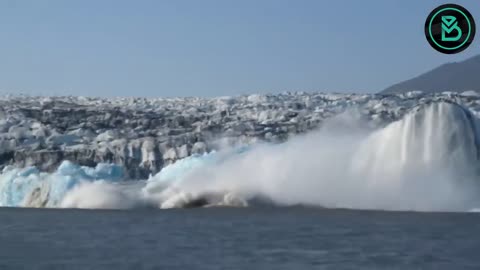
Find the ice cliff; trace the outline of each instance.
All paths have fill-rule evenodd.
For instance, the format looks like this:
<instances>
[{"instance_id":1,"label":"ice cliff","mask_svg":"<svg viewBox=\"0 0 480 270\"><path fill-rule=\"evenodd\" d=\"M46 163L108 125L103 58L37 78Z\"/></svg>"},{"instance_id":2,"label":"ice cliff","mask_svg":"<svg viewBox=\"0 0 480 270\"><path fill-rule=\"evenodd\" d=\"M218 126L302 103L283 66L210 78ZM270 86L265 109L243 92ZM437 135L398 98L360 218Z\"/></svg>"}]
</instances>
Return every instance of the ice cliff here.
<instances>
[{"instance_id":1,"label":"ice cliff","mask_svg":"<svg viewBox=\"0 0 480 270\"><path fill-rule=\"evenodd\" d=\"M0 97L0 169L10 165L19 168L34 166L43 172L54 172L65 159L81 166L94 167L101 163L116 164L124 170L125 179L145 179L157 173L165 166L193 154L202 154L229 145L244 145L261 141L272 142L283 142L295 136L322 126L325 120L347 110L356 110L358 116L367 119L372 126L383 126L402 117L413 106L435 100L447 100L464 105L476 114L480 108L480 99L477 95L447 93L431 95L414 92L396 95L364 95L308 93L299 92L273 95L252 95L233 97L205 98L118 98L108 99L81 97L34 97L13 95Z\"/></svg>"}]
</instances>

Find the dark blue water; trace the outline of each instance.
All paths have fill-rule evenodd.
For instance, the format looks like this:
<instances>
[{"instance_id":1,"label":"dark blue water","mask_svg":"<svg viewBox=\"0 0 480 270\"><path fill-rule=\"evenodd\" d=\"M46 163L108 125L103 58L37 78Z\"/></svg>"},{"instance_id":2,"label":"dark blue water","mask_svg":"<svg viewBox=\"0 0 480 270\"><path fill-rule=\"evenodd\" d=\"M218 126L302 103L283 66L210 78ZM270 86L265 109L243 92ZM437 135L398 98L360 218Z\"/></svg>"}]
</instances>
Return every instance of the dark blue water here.
<instances>
[{"instance_id":1,"label":"dark blue water","mask_svg":"<svg viewBox=\"0 0 480 270\"><path fill-rule=\"evenodd\" d=\"M108 211L52 210L20 209L0 209L0 269L204 269L435 269L480 269L480 214L456 214L402 213L312 209L300 208L275 208L213 209Z\"/></svg>"}]
</instances>

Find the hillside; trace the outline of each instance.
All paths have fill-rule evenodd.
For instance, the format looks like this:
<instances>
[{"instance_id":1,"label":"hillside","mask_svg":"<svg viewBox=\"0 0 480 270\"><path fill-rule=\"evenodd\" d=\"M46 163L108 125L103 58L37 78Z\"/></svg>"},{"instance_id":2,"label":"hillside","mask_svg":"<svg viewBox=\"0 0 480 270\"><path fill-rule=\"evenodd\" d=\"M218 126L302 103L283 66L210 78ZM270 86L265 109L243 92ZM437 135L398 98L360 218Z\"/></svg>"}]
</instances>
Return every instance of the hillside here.
<instances>
[{"instance_id":1,"label":"hillside","mask_svg":"<svg viewBox=\"0 0 480 270\"><path fill-rule=\"evenodd\" d=\"M387 88L380 93L400 93L415 90L419 90L428 93L450 91L454 91L461 92L471 90L480 92L480 55L478 55L461 62L449 63L440 66L415 78L398 83Z\"/></svg>"}]
</instances>

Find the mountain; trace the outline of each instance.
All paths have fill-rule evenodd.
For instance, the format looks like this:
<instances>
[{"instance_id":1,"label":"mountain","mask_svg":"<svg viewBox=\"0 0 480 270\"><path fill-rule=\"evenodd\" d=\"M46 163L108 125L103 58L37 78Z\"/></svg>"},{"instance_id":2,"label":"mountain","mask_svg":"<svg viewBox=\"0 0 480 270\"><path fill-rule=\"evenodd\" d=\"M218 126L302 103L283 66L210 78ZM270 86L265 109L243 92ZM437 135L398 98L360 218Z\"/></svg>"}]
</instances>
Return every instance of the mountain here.
<instances>
[{"instance_id":1,"label":"mountain","mask_svg":"<svg viewBox=\"0 0 480 270\"><path fill-rule=\"evenodd\" d=\"M461 92L471 90L480 92L480 55L478 55L461 62L449 63L440 66L415 78L398 83L387 88L380 93L400 93L415 90L423 91L428 93L448 91L452 91Z\"/></svg>"}]
</instances>

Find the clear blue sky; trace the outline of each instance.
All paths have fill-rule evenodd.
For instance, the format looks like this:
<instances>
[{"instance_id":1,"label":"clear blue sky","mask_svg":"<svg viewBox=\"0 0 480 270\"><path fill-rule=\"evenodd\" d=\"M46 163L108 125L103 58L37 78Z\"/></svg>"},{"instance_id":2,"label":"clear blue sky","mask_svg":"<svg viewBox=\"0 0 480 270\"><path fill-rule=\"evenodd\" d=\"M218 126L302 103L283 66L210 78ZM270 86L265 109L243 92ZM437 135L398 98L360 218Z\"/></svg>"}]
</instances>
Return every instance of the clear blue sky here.
<instances>
[{"instance_id":1,"label":"clear blue sky","mask_svg":"<svg viewBox=\"0 0 480 270\"><path fill-rule=\"evenodd\" d=\"M376 92L392 84L419 74L446 62L462 60L480 53L480 37L465 51L456 55L443 55L433 50L425 39L423 31L426 16L436 6L448 2L459 3L469 9L480 25L480 4L476 1L390 0L332 0L328 1L314 0L161 0L155 1L83 0L79 1L47 0L38 1L2 0L0 4L0 92L52 95L131 96L218 96L251 93L272 93L284 91Z\"/></svg>"}]
</instances>

